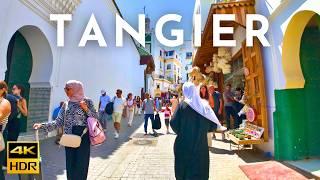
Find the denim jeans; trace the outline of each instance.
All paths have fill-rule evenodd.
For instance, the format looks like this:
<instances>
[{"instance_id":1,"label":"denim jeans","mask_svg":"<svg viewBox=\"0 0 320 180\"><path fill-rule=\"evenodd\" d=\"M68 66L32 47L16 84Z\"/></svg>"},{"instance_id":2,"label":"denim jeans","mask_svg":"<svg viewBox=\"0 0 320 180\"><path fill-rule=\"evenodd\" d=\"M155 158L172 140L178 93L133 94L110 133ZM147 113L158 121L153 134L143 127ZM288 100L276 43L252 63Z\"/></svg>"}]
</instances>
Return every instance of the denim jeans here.
<instances>
[{"instance_id":1,"label":"denim jeans","mask_svg":"<svg viewBox=\"0 0 320 180\"><path fill-rule=\"evenodd\" d=\"M147 133L148 121L148 120L150 117L152 124L154 120L154 114L145 114L144 116L145 124L144 122L144 127L145 133Z\"/></svg>"},{"instance_id":2,"label":"denim jeans","mask_svg":"<svg viewBox=\"0 0 320 180\"><path fill-rule=\"evenodd\" d=\"M228 130L229 129L231 128L230 121L230 117L231 115L234 120L234 128L238 128L240 123L239 122L240 120L238 119L240 119L238 115L232 106L225 106L226 120Z\"/></svg>"}]
</instances>

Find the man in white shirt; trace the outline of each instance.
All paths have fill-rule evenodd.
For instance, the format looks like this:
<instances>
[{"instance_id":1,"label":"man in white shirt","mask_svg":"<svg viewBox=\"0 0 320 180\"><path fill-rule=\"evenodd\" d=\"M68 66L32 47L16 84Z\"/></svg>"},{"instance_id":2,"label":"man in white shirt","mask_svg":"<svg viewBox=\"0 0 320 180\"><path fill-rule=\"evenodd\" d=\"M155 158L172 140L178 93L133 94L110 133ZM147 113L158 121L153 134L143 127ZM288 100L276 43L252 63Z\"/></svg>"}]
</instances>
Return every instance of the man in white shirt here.
<instances>
[{"instance_id":1,"label":"man in white shirt","mask_svg":"<svg viewBox=\"0 0 320 180\"><path fill-rule=\"evenodd\" d=\"M107 104L111 101L109 96L107 94L105 90L101 90L101 94L99 102L99 119L104 129L108 128L107 127L107 123L106 121L108 117L107 113L105 112L105 108Z\"/></svg>"},{"instance_id":2,"label":"man in white shirt","mask_svg":"<svg viewBox=\"0 0 320 180\"><path fill-rule=\"evenodd\" d=\"M121 123L123 110L125 106L126 101L122 96L122 90L118 89L116 92L116 97L113 98L113 103L114 103L113 107L113 111L112 118L114 123L115 133L115 137L116 139L119 138L119 135Z\"/></svg>"}]
</instances>

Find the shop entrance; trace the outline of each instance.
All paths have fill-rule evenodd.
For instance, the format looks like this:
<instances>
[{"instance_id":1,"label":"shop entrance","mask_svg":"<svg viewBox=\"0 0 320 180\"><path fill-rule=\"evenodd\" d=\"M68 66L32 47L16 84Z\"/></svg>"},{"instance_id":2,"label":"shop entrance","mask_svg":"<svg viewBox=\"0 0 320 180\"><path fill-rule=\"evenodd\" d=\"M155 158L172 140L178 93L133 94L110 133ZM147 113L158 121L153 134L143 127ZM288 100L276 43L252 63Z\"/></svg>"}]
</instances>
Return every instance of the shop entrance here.
<instances>
[{"instance_id":1,"label":"shop entrance","mask_svg":"<svg viewBox=\"0 0 320 180\"><path fill-rule=\"evenodd\" d=\"M21 131L26 132L32 129L32 126L35 121L48 121L51 91L50 79L52 70L53 60L51 49L49 44L45 36L40 29L34 26L24 26L14 33L8 45L7 54L7 69L5 73L5 80L11 89L13 85L18 84L24 87L23 97L27 99L28 113L28 117L22 117L20 124Z\"/></svg>"},{"instance_id":2,"label":"shop entrance","mask_svg":"<svg viewBox=\"0 0 320 180\"><path fill-rule=\"evenodd\" d=\"M320 112L318 108L320 101L319 95L320 87L320 24L320 16L314 13L306 21L308 22L302 31L299 49L284 49L284 51L299 52L300 66L303 75L304 83L304 88L294 88L275 91L276 105L276 112L274 113L275 141L275 158L281 160L296 160L309 158L320 157L320 141L318 132L320 128ZM298 16L304 15L302 11ZM283 48L287 47L285 43ZM288 28L292 28L289 25Z\"/></svg>"}]
</instances>

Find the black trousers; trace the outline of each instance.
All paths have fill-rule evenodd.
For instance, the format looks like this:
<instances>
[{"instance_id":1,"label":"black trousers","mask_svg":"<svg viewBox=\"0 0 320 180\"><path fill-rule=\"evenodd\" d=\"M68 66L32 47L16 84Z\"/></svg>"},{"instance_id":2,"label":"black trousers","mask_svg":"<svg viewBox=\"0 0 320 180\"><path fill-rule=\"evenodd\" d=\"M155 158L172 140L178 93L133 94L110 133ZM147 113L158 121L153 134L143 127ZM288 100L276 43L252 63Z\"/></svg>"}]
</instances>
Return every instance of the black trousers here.
<instances>
[{"instance_id":1,"label":"black trousers","mask_svg":"<svg viewBox=\"0 0 320 180\"><path fill-rule=\"evenodd\" d=\"M80 147L76 148L71 148L67 147L65 148L66 156L66 163L67 179L70 180L85 180L87 179L89 163L90 159L90 143L89 134L88 132L82 136L82 139ZM82 126L73 126L72 133L76 135L81 135L83 131L86 127Z\"/></svg>"}]
</instances>

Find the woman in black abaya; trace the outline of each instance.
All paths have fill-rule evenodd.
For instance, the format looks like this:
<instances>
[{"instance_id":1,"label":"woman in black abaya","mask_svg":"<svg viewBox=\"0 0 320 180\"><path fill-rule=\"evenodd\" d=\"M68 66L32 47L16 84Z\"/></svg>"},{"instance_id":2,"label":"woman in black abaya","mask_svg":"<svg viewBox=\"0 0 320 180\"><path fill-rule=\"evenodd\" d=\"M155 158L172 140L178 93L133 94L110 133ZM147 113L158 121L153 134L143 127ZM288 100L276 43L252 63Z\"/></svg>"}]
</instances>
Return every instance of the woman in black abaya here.
<instances>
[{"instance_id":1,"label":"woman in black abaya","mask_svg":"<svg viewBox=\"0 0 320 180\"><path fill-rule=\"evenodd\" d=\"M199 95L199 91L192 82L188 82L183 85L183 93L185 100L180 103L170 123L173 130L177 135L174 146L175 162L175 176L177 180L207 180L209 177L209 154L207 137L207 133L218 127L223 128L208 103L202 101Z\"/></svg>"}]
</instances>

